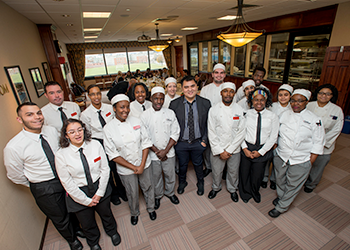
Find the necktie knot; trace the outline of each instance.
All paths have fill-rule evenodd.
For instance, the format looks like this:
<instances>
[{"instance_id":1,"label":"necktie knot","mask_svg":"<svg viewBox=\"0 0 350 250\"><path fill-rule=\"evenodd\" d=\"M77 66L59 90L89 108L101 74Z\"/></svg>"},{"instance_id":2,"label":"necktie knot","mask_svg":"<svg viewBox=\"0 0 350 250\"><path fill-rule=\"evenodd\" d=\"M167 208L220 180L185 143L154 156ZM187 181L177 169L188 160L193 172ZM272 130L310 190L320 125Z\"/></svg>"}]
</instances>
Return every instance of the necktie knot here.
<instances>
[{"instance_id":1,"label":"necktie knot","mask_svg":"<svg viewBox=\"0 0 350 250\"><path fill-rule=\"evenodd\" d=\"M143 111L147 110L146 109L144 104L142 104Z\"/></svg>"},{"instance_id":2,"label":"necktie knot","mask_svg":"<svg viewBox=\"0 0 350 250\"><path fill-rule=\"evenodd\" d=\"M58 110L60 111L61 115L62 124L65 120L67 120L68 119L66 115L63 110L63 107L59 107Z\"/></svg>"}]
</instances>

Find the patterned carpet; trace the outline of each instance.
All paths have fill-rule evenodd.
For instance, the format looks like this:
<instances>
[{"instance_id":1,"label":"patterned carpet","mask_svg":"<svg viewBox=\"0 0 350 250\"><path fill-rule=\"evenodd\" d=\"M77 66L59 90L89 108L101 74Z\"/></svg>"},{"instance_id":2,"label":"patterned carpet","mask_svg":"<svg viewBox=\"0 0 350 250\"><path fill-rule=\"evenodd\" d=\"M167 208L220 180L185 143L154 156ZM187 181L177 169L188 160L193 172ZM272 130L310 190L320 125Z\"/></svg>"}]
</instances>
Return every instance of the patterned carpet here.
<instances>
[{"instance_id":1,"label":"patterned carpet","mask_svg":"<svg viewBox=\"0 0 350 250\"><path fill-rule=\"evenodd\" d=\"M118 207L111 204L118 226L118 230L121 235L122 241L118 247L113 246L110 239L103 230L99 217L97 218L101 234L100 244L103 249L176 249L180 250L189 249L231 249L303 249L307 250L320 249L350 249L350 135L342 134L338 139L336 149L329 164L326 168L321 182L313 192L308 194L302 190L292 205L289 211L275 219L268 216L267 212L273 208L272 201L276 196L276 192L269 188L261 189L262 200L259 204L251 200L246 204L239 200L238 204L232 201L224 183L222 191L212 200L206 198L211 188L212 179L211 175L205 178L205 194L201 196L196 195L196 178L193 168L189 168L187 180L188 184L183 195L178 195L181 204L175 206L166 197L161 200L161 205L157 212L157 217L156 221L151 221L146 210L144 199L140 200L140 208L141 214L137 226L132 226L130 222L130 213L127 203L123 202ZM69 246L57 232L51 223L49 223L43 250L65 249L69 250ZM85 249L89 249L85 239L80 239Z\"/></svg>"}]
</instances>

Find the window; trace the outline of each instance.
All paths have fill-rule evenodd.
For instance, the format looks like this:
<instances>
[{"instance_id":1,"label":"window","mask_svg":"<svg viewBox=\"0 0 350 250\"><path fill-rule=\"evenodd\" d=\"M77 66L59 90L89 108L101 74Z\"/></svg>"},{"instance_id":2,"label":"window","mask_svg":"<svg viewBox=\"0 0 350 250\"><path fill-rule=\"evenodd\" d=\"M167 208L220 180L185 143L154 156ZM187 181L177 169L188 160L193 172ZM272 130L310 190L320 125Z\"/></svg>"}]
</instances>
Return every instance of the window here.
<instances>
[{"instance_id":1,"label":"window","mask_svg":"<svg viewBox=\"0 0 350 250\"><path fill-rule=\"evenodd\" d=\"M265 41L266 36L260 36L249 44L251 47L249 61L249 76L251 76L253 71L256 67L263 67L264 63L264 59Z\"/></svg>"},{"instance_id":2,"label":"window","mask_svg":"<svg viewBox=\"0 0 350 250\"><path fill-rule=\"evenodd\" d=\"M247 45L245 45L241 47L236 47L235 50L234 70L234 75L236 76L240 76L244 77L245 75L245 65L246 53L246 49Z\"/></svg>"},{"instance_id":3,"label":"window","mask_svg":"<svg viewBox=\"0 0 350 250\"><path fill-rule=\"evenodd\" d=\"M127 59L126 49L124 48L120 48L116 49L105 49L104 52L107 69L107 74L117 74L119 70L120 71L126 73L129 69Z\"/></svg>"},{"instance_id":4,"label":"window","mask_svg":"<svg viewBox=\"0 0 350 250\"><path fill-rule=\"evenodd\" d=\"M85 57L85 77L100 75L104 75L107 74L104 62L102 51L98 54L86 54Z\"/></svg>"},{"instance_id":5,"label":"window","mask_svg":"<svg viewBox=\"0 0 350 250\"><path fill-rule=\"evenodd\" d=\"M221 62L225 65L226 69L225 71L228 73L230 72L230 68L231 54L231 45L228 44L224 42L220 41L220 62Z\"/></svg>"},{"instance_id":6,"label":"window","mask_svg":"<svg viewBox=\"0 0 350 250\"><path fill-rule=\"evenodd\" d=\"M204 72L208 72L208 42L203 42L202 45L202 67L201 71Z\"/></svg>"},{"instance_id":7,"label":"window","mask_svg":"<svg viewBox=\"0 0 350 250\"><path fill-rule=\"evenodd\" d=\"M151 50L149 50L150 61L151 67L152 70L165 68L167 67L163 53L164 52L158 52Z\"/></svg>"},{"instance_id":8,"label":"window","mask_svg":"<svg viewBox=\"0 0 350 250\"><path fill-rule=\"evenodd\" d=\"M213 66L217 63L219 62L219 41L217 40L213 41L212 42L212 62Z\"/></svg>"},{"instance_id":9,"label":"window","mask_svg":"<svg viewBox=\"0 0 350 250\"><path fill-rule=\"evenodd\" d=\"M196 43L197 44L192 44L190 47L190 52L191 68L191 75L194 75L198 73L198 44Z\"/></svg>"},{"instance_id":10,"label":"window","mask_svg":"<svg viewBox=\"0 0 350 250\"><path fill-rule=\"evenodd\" d=\"M134 72L135 71L138 69L142 70L143 71L149 68L148 53L148 51L128 51L128 56L130 68L130 71Z\"/></svg>"},{"instance_id":11,"label":"window","mask_svg":"<svg viewBox=\"0 0 350 250\"><path fill-rule=\"evenodd\" d=\"M288 44L289 38L289 33L282 33L280 34L275 34L271 35L271 45L269 61L268 75L268 79L280 82L282 82L283 78L284 71L287 53Z\"/></svg>"}]
</instances>

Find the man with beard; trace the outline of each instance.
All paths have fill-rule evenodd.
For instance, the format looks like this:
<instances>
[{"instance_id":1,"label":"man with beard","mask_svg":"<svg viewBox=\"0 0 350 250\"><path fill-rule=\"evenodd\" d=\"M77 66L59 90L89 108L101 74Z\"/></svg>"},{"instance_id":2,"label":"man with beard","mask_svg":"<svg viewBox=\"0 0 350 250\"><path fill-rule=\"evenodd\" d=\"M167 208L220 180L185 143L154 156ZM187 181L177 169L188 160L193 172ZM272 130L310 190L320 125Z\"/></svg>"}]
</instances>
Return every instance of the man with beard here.
<instances>
[{"instance_id":1,"label":"man with beard","mask_svg":"<svg viewBox=\"0 0 350 250\"><path fill-rule=\"evenodd\" d=\"M20 184L29 187L40 210L50 219L58 231L69 244L70 249L79 250L83 249L82 243L78 240L74 232L74 228L67 211L65 199L66 194L57 176L54 158L54 154L58 149L58 135L55 128L48 126L43 126L44 122L44 117L39 107L35 103L27 102L18 106L17 111L17 121L22 124L23 130L8 142L4 150L4 161L7 172L7 177L16 184Z\"/></svg>"},{"instance_id":2,"label":"man with beard","mask_svg":"<svg viewBox=\"0 0 350 250\"><path fill-rule=\"evenodd\" d=\"M238 185L238 178L240 159L241 143L243 142L245 134L245 119L243 115L244 110L236 103L233 102L236 86L230 82L226 82L221 85L221 91L222 101L211 108L208 115L208 135L211 148L211 161L213 181L212 188L208 196L209 199L213 199L222 188L221 181L225 163L227 166L227 175L226 182L227 190L231 193L230 197L234 202L238 202L238 197L237 193Z\"/></svg>"}]
</instances>

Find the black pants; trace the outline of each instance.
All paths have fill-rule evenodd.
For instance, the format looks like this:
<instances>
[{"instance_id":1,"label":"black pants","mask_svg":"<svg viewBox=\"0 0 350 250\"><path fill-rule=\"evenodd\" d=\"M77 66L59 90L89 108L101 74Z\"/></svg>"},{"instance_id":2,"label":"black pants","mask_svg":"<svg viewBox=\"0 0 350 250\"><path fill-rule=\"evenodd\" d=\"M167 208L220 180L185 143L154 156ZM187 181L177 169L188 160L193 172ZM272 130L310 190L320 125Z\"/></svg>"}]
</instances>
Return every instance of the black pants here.
<instances>
[{"instance_id":1,"label":"black pants","mask_svg":"<svg viewBox=\"0 0 350 250\"><path fill-rule=\"evenodd\" d=\"M51 180L39 183L30 183L30 189L35 199L38 206L45 215L50 219L57 230L68 242L73 242L76 238L74 233L73 226L70 220L70 217L67 211L66 205L65 198L66 193L58 179Z\"/></svg>"},{"instance_id":2,"label":"black pants","mask_svg":"<svg viewBox=\"0 0 350 250\"><path fill-rule=\"evenodd\" d=\"M113 161L109 161L110 173L110 177L109 182L112 188L112 194L111 199L113 202L113 199L117 199L120 197L126 197L126 191L124 186L121 181L119 174L117 172L116 167L116 163Z\"/></svg>"},{"instance_id":3,"label":"black pants","mask_svg":"<svg viewBox=\"0 0 350 250\"><path fill-rule=\"evenodd\" d=\"M190 158L191 158L196 174L198 183L199 182L204 182L203 175L203 153L205 149L206 148L201 145L200 139L191 144L187 142L181 141L178 142L175 146L175 150L178 157L179 163L179 183L183 183L186 182L186 177L188 165Z\"/></svg>"},{"instance_id":4,"label":"black pants","mask_svg":"<svg viewBox=\"0 0 350 250\"><path fill-rule=\"evenodd\" d=\"M95 218L95 210L99 214L105 231L107 235L111 236L117 233L117 225L114 217L111 210L110 205L110 196L103 200L97 205L92 207L88 207L75 213L82 227L84 233L87 239L88 246L93 246L99 243L100 233Z\"/></svg>"}]
</instances>

